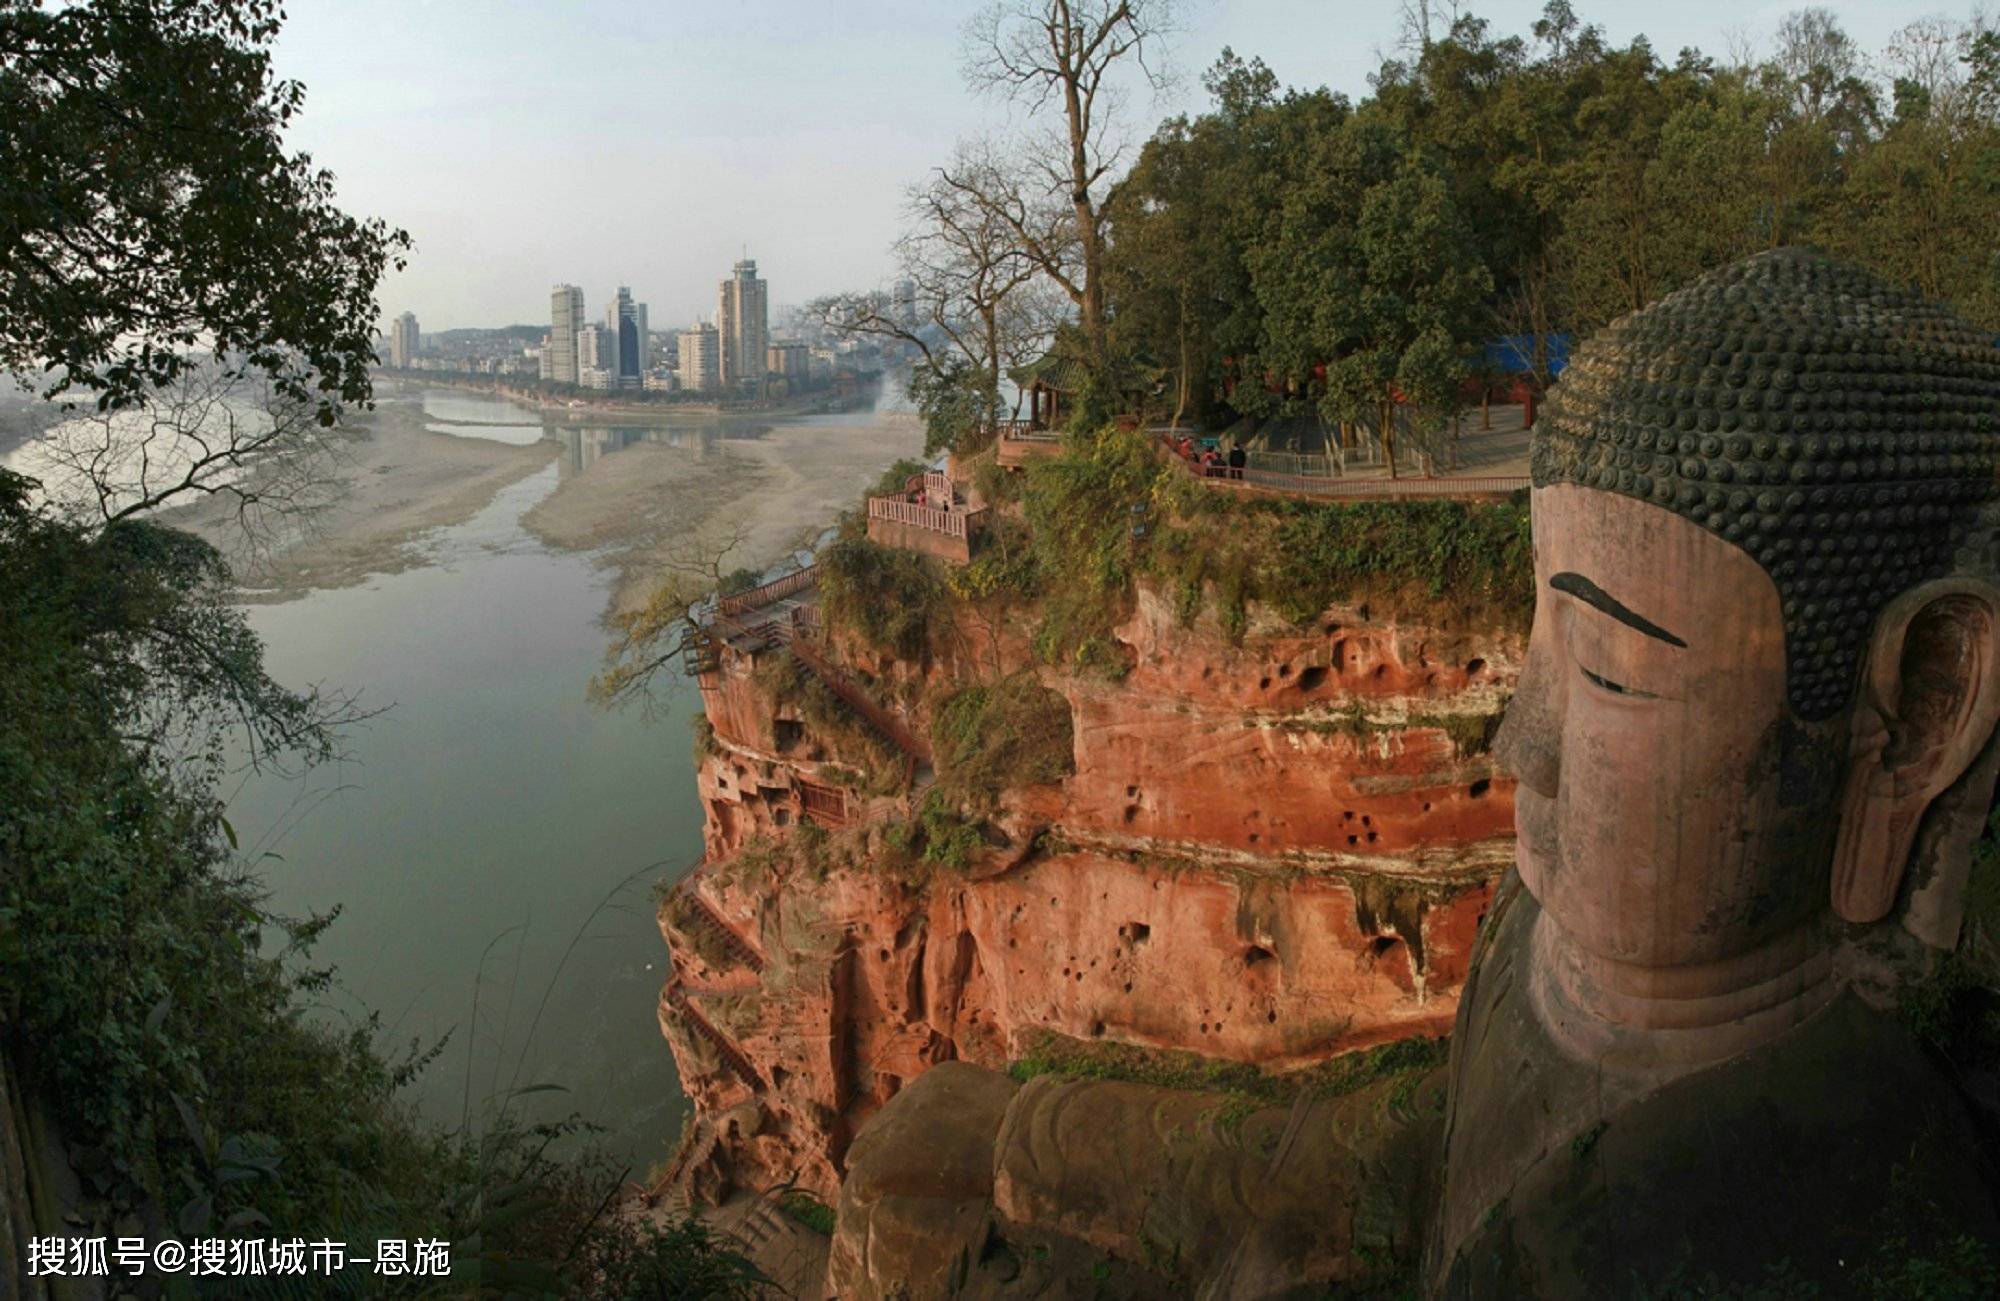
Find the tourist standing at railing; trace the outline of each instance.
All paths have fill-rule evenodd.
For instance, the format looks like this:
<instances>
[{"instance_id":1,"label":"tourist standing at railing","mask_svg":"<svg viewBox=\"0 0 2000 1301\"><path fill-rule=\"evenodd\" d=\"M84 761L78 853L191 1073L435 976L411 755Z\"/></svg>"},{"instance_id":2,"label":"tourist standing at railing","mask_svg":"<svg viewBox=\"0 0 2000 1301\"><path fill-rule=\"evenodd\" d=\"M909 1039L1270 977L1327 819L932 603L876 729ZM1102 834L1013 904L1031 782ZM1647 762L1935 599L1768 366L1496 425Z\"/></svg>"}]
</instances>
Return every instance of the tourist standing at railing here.
<instances>
[{"instance_id":1,"label":"tourist standing at railing","mask_svg":"<svg viewBox=\"0 0 2000 1301\"><path fill-rule=\"evenodd\" d=\"M1244 478L1243 470L1247 463L1247 452L1240 442L1233 444L1228 456L1229 475L1231 479L1240 480Z\"/></svg>"}]
</instances>

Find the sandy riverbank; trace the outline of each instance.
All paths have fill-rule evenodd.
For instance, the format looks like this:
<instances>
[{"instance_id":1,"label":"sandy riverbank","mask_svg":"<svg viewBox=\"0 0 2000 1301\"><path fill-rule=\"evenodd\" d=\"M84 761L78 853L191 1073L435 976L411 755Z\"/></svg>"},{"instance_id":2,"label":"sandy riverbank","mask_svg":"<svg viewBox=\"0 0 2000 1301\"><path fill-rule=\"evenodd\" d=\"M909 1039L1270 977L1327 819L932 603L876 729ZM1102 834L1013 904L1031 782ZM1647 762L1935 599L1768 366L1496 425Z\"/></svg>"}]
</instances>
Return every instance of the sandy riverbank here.
<instances>
[{"instance_id":1,"label":"sandy riverbank","mask_svg":"<svg viewBox=\"0 0 2000 1301\"><path fill-rule=\"evenodd\" d=\"M395 374L377 387L382 389L390 384L455 391L508 402L537 412L547 418L575 423L672 424L694 416L728 415L748 418L785 419L822 413L834 396L822 389L787 398L746 401L623 402L613 397L570 396L557 398L532 390L474 380L415 372Z\"/></svg>"},{"instance_id":2,"label":"sandy riverbank","mask_svg":"<svg viewBox=\"0 0 2000 1301\"><path fill-rule=\"evenodd\" d=\"M600 458L524 515L522 525L552 547L604 551L604 561L619 570L611 601L616 611L641 605L669 569L710 558L728 546L721 568L767 568L818 534L840 510L850 508L891 462L921 451L922 425L912 413L858 413L849 423L775 424L757 439L720 441L703 453L644 442Z\"/></svg>"},{"instance_id":3,"label":"sandy riverbank","mask_svg":"<svg viewBox=\"0 0 2000 1301\"><path fill-rule=\"evenodd\" d=\"M616 572L610 607L625 610L644 602L670 565L732 544L723 568L767 568L852 506L889 463L921 450L922 425L911 413L860 414L797 425L777 417L759 438L708 440L701 448L645 441L604 453L579 471L563 470L556 489L522 516L522 526L549 547L598 553ZM420 396L397 394L355 418L359 434L341 471L340 499L305 534L262 553L243 552L227 499L214 498L164 513L161 521L193 530L232 552L248 602L284 602L311 590L344 587L426 563L425 533L467 520L503 489L545 468L561 454L554 439L521 446L428 430Z\"/></svg>"},{"instance_id":4,"label":"sandy riverbank","mask_svg":"<svg viewBox=\"0 0 2000 1301\"><path fill-rule=\"evenodd\" d=\"M393 573L425 562L418 540L426 532L466 521L503 489L551 463L557 451L551 442L518 447L487 439L464 438L428 431L419 401L385 400L373 411L352 416L357 434L338 473L341 484L335 503L313 520L309 530L266 551L246 551L234 521L234 500L221 495L161 513L161 521L205 536L231 555L247 602L291 600L309 590L354 586L374 574Z\"/></svg>"}]
</instances>

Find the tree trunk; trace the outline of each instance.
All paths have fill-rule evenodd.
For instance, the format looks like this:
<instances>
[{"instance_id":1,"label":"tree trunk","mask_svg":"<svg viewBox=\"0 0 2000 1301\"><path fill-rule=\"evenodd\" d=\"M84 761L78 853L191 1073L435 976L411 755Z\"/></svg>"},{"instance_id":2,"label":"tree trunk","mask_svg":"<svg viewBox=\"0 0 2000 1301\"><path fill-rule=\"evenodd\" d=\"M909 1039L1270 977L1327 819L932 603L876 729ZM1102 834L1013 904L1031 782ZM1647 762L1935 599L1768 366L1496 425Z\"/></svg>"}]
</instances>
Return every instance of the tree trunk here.
<instances>
[{"instance_id":1,"label":"tree trunk","mask_svg":"<svg viewBox=\"0 0 2000 1301\"><path fill-rule=\"evenodd\" d=\"M981 416L981 444L989 443L997 439L997 427L1000 368L1000 348L996 306L986 305L981 312L986 339L986 369L989 385Z\"/></svg>"},{"instance_id":2,"label":"tree trunk","mask_svg":"<svg viewBox=\"0 0 2000 1301\"><path fill-rule=\"evenodd\" d=\"M1388 476L1392 480L1397 478L1393 433L1394 427L1394 403L1384 398L1380 405L1380 425L1379 434Z\"/></svg>"},{"instance_id":3,"label":"tree trunk","mask_svg":"<svg viewBox=\"0 0 2000 1301\"><path fill-rule=\"evenodd\" d=\"M1172 421L1172 429L1177 432L1186 409L1189 389L1189 345L1183 317L1183 327L1180 332L1180 361L1177 380L1176 405Z\"/></svg>"},{"instance_id":4,"label":"tree trunk","mask_svg":"<svg viewBox=\"0 0 2000 1301\"><path fill-rule=\"evenodd\" d=\"M1069 136L1071 199L1076 218L1083 269L1080 320L1095 369L1101 374L1109 353L1103 305L1104 289L1101 272L1102 251L1097 216L1089 191L1089 127L1078 84L1082 69L1075 64L1072 50L1061 53L1064 107ZM1064 27L1075 33L1066 2L1057 4L1057 16Z\"/></svg>"},{"instance_id":5,"label":"tree trunk","mask_svg":"<svg viewBox=\"0 0 2000 1301\"><path fill-rule=\"evenodd\" d=\"M1482 387L1482 396L1481 409L1482 417L1481 426L1482 432L1491 431L1492 427L1491 418L1491 389L1490 385Z\"/></svg>"}]
</instances>

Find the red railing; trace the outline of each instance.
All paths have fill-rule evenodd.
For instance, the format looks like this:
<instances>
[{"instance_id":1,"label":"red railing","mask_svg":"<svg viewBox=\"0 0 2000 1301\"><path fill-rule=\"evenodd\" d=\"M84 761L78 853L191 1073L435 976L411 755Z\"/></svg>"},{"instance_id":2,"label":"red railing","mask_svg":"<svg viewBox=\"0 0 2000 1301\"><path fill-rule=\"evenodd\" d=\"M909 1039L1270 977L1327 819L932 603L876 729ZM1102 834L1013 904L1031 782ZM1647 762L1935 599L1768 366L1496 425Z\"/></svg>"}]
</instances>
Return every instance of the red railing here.
<instances>
[{"instance_id":1,"label":"red railing","mask_svg":"<svg viewBox=\"0 0 2000 1301\"><path fill-rule=\"evenodd\" d=\"M809 565L801 569L741 593L719 599L716 604L717 612L727 615L740 614L795 594L816 584L816 568Z\"/></svg>"},{"instance_id":2,"label":"red railing","mask_svg":"<svg viewBox=\"0 0 2000 1301\"><path fill-rule=\"evenodd\" d=\"M727 1036L696 1010L683 991L676 986L667 990L667 1001L682 1017L697 1037L706 1041L732 1070L750 1087L760 1091L765 1087L765 1083L746 1054Z\"/></svg>"}]
</instances>

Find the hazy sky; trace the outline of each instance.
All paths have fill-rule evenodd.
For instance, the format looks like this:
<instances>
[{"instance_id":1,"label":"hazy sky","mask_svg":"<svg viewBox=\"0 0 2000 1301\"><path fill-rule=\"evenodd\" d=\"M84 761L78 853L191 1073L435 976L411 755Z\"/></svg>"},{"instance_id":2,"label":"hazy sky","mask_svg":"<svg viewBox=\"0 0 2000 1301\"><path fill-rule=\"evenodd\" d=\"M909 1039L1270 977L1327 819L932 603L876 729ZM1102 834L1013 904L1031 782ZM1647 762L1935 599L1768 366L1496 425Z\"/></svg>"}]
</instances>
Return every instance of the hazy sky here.
<instances>
[{"instance_id":1,"label":"hazy sky","mask_svg":"<svg viewBox=\"0 0 2000 1301\"><path fill-rule=\"evenodd\" d=\"M552 283L579 283L594 316L619 284L629 284L658 328L713 314L717 284L747 245L779 305L887 280L903 189L949 155L957 137L1007 127L1006 106L977 96L961 80L960 30L975 0L294 0L277 55L278 72L306 83L307 108L291 139L337 173L343 205L407 228L416 242L409 269L383 287L385 314L414 310L424 329L546 321ZM1287 85L1327 85L1358 97L1400 29L1397 0L1185 0L1173 59L1183 75L1177 93L1133 96L1126 107L1142 138L1161 117L1205 104L1198 77L1225 45L1264 59ZM1735 34L1765 45L1794 0L1574 1L1581 16L1621 43L1643 31L1666 58L1690 43L1720 54ZM1917 17L1966 9L1911 0L1849 0L1829 5L1865 50L1878 51L1896 29ZM1490 0L1472 7L1502 32L1528 32L1543 0Z\"/></svg>"}]
</instances>

